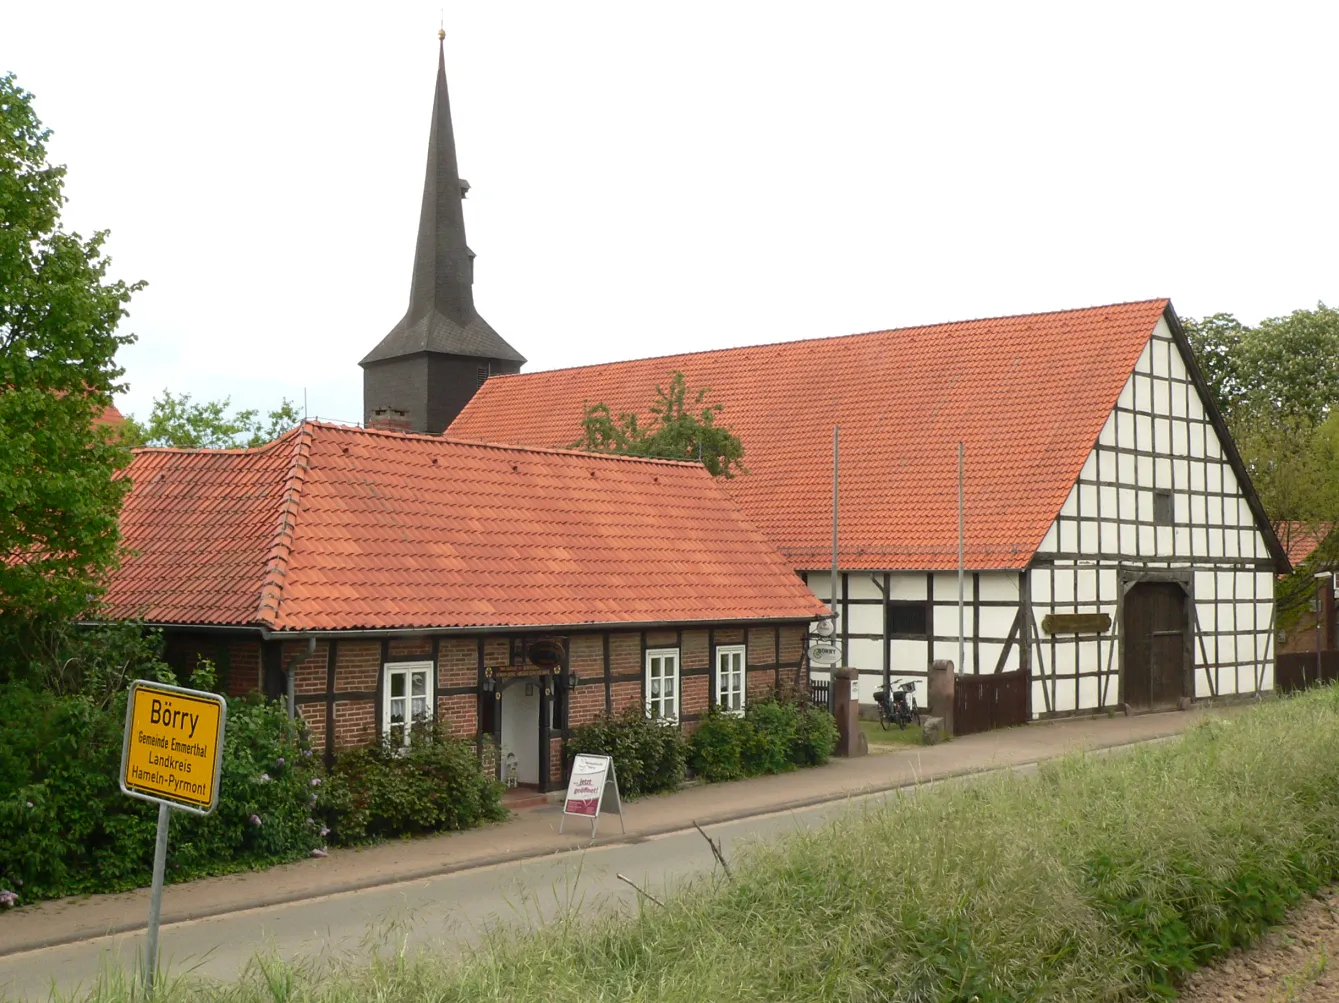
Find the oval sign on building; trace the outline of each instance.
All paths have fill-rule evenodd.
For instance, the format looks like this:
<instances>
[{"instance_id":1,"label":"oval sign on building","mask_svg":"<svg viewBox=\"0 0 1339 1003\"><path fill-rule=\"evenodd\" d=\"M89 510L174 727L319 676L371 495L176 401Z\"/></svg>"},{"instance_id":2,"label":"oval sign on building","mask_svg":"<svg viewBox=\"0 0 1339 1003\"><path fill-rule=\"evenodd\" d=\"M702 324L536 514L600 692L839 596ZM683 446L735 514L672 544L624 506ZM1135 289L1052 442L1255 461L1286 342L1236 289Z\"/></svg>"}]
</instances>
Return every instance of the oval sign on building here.
<instances>
[{"instance_id":1,"label":"oval sign on building","mask_svg":"<svg viewBox=\"0 0 1339 1003\"><path fill-rule=\"evenodd\" d=\"M809 652L810 662L821 665L835 665L840 657L840 649L835 645L823 643L818 643L810 645Z\"/></svg>"}]
</instances>

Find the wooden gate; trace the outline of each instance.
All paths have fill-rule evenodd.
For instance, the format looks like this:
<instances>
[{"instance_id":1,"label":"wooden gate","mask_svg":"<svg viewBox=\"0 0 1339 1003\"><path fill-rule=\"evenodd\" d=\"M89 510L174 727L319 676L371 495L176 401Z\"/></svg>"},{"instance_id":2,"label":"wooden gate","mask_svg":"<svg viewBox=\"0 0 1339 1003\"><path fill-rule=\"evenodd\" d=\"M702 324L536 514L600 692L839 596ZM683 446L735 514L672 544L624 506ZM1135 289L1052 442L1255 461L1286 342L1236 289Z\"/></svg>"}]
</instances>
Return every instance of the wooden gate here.
<instances>
[{"instance_id":1,"label":"wooden gate","mask_svg":"<svg viewBox=\"0 0 1339 1003\"><path fill-rule=\"evenodd\" d=\"M1315 652L1280 653L1276 659L1274 681L1276 693L1286 693L1303 689L1314 685L1334 682L1339 679L1339 651L1323 650L1318 658Z\"/></svg>"},{"instance_id":2,"label":"wooden gate","mask_svg":"<svg viewBox=\"0 0 1339 1003\"><path fill-rule=\"evenodd\" d=\"M1186 650L1188 633L1187 600L1184 590L1175 582L1140 582L1129 589L1124 598L1122 638L1124 703L1132 708L1142 710L1176 707L1181 697L1187 695Z\"/></svg>"},{"instance_id":3,"label":"wooden gate","mask_svg":"<svg viewBox=\"0 0 1339 1003\"><path fill-rule=\"evenodd\" d=\"M956 675L954 683L954 731L956 735L964 735L1023 724L1029 721L1028 707L1029 673L1022 671L977 675Z\"/></svg>"}]
</instances>

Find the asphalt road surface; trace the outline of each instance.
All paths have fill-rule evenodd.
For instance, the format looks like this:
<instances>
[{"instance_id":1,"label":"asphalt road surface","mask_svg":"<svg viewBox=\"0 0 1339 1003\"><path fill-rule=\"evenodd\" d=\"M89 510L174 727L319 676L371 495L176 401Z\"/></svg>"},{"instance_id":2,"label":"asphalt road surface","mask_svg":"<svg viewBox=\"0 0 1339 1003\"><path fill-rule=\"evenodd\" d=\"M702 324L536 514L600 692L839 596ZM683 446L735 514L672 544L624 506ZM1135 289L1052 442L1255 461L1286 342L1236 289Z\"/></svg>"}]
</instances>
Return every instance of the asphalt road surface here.
<instances>
[{"instance_id":1,"label":"asphalt road surface","mask_svg":"<svg viewBox=\"0 0 1339 1003\"><path fill-rule=\"evenodd\" d=\"M221 980L234 976L258 953L272 953L287 959L340 956L366 957L375 944L453 950L478 942L489 927L498 923L531 927L563 915L574 904L581 914L635 906L639 892L616 877L621 873L657 897L686 877L709 873L717 866L709 845L694 828L630 843L611 845L208 918L163 926L160 935L162 962L171 974L191 971ZM46 1000L54 988L64 995L91 988L104 966L134 971L144 940L143 932L106 937L0 957L0 999ZM835 815L887 797L882 794L707 827L729 861L745 841L774 839L799 828L814 828ZM617 831L618 818L608 815L600 821L603 832ZM1033 772L1036 766L1022 766L1016 772Z\"/></svg>"}]
</instances>

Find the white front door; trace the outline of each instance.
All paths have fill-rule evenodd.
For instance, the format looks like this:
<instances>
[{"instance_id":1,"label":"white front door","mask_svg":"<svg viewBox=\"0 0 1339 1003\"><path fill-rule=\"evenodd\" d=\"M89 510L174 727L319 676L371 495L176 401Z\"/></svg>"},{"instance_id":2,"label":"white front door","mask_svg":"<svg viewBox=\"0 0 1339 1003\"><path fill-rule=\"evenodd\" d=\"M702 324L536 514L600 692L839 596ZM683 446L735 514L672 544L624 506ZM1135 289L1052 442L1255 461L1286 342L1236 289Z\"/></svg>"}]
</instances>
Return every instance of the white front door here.
<instances>
[{"instance_id":1,"label":"white front door","mask_svg":"<svg viewBox=\"0 0 1339 1003\"><path fill-rule=\"evenodd\" d=\"M503 777L505 781L509 753L515 756L518 783L538 785L539 779L539 682L516 681L502 690L501 709L501 746Z\"/></svg>"}]
</instances>

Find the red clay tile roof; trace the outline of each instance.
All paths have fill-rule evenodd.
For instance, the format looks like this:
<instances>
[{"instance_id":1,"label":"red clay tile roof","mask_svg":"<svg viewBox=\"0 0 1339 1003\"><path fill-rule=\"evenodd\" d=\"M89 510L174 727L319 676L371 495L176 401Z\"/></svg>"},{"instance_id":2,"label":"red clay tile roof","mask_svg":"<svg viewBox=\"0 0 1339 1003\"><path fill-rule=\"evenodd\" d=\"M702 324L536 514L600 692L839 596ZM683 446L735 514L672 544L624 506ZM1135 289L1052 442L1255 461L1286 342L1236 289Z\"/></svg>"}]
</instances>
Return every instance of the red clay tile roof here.
<instances>
[{"instance_id":1,"label":"red clay tile roof","mask_svg":"<svg viewBox=\"0 0 1339 1003\"><path fill-rule=\"evenodd\" d=\"M1279 539L1286 551L1290 563L1295 567L1307 559L1334 528L1332 523L1309 524L1304 522L1291 521L1282 523L1278 530Z\"/></svg>"},{"instance_id":2,"label":"red clay tile roof","mask_svg":"<svg viewBox=\"0 0 1339 1003\"><path fill-rule=\"evenodd\" d=\"M114 577L108 597L109 614L160 623L261 625L284 631L612 624L808 619L825 613L789 566L700 465L486 445L309 422L270 445L252 450L140 450L127 473L135 483L122 512L122 532L131 554Z\"/></svg>"},{"instance_id":3,"label":"red clay tile roof","mask_svg":"<svg viewBox=\"0 0 1339 1003\"><path fill-rule=\"evenodd\" d=\"M549 446L572 444L579 436L583 401L607 403L615 412L645 410L672 370L683 371L691 388L708 386L724 410L719 419L742 439L748 473L726 482L727 491L798 569L822 569L831 562L831 449L833 424L840 424L840 561L845 569L949 569L957 566L957 442L965 443L966 567L973 569L1023 568L1055 518L1168 301L1160 299L1094 308L937 325L490 378L447 431L454 437Z\"/></svg>"}]
</instances>

